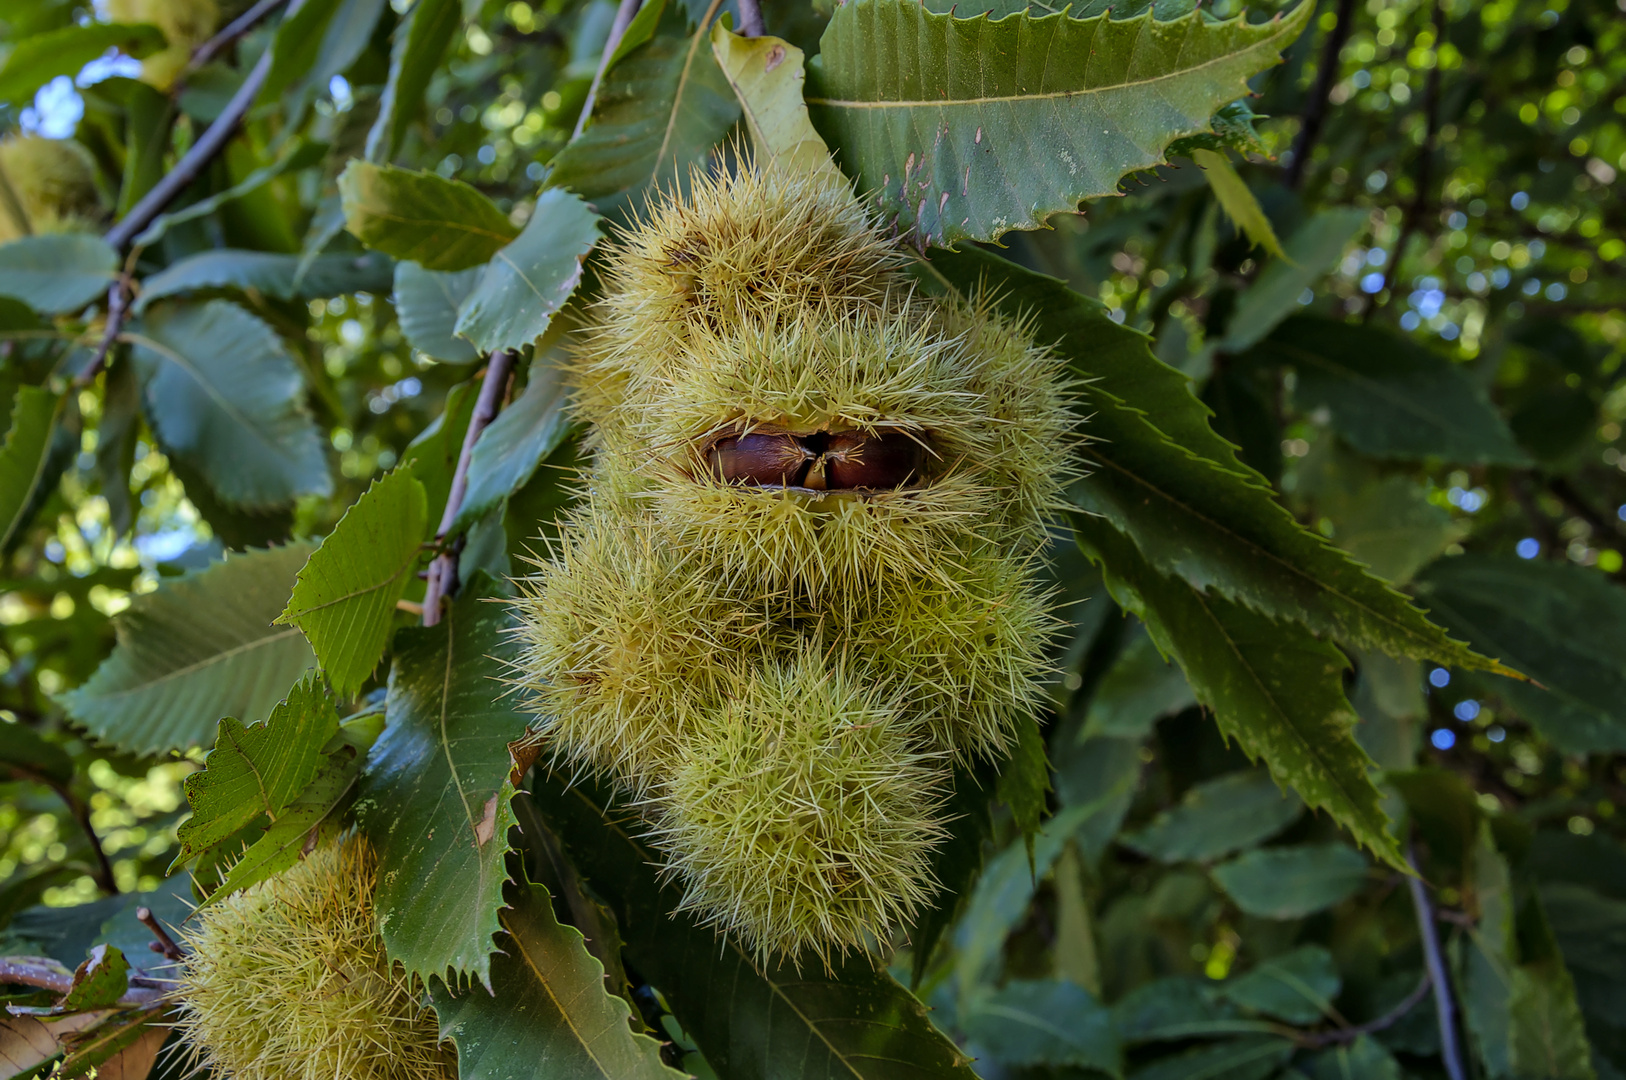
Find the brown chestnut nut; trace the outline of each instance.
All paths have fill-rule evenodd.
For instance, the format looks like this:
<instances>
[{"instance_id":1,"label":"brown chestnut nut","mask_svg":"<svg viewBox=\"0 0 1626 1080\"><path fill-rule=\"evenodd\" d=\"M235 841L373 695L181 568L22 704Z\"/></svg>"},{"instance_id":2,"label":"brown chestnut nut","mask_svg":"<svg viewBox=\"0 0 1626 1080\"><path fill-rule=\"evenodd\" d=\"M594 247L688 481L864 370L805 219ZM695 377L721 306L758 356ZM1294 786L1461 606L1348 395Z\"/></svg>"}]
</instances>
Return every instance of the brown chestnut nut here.
<instances>
[{"instance_id":1,"label":"brown chestnut nut","mask_svg":"<svg viewBox=\"0 0 1626 1080\"><path fill-rule=\"evenodd\" d=\"M925 464L926 450L916 438L902 431L886 431L878 433L844 432L831 434L825 454L827 484L830 489L868 488L877 489L898 487L921 475Z\"/></svg>"},{"instance_id":2,"label":"brown chestnut nut","mask_svg":"<svg viewBox=\"0 0 1626 1080\"><path fill-rule=\"evenodd\" d=\"M707 456L713 475L727 483L772 486L793 486L799 484L814 454L801 444L797 437L791 434L758 432L721 439L711 447Z\"/></svg>"}]
</instances>

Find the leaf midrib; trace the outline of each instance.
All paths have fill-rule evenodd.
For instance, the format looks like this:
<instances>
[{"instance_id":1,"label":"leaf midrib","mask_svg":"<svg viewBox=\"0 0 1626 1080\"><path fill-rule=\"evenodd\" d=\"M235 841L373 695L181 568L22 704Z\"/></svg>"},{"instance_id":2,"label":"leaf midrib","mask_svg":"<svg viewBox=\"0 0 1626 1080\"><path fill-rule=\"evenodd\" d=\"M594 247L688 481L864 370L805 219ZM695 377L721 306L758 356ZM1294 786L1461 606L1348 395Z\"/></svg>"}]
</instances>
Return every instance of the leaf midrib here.
<instances>
[{"instance_id":1,"label":"leaf midrib","mask_svg":"<svg viewBox=\"0 0 1626 1080\"><path fill-rule=\"evenodd\" d=\"M185 666L125 689L95 694L94 699L104 701L144 691L172 679L188 675L217 663L225 662L239 655L260 647L267 646L289 637L298 637L302 632L297 628L292 628L248 641Z\"/></svg>"},{"instance_id":2,"label":"leaf midrib","mask_svg":"<svg viewBox=\"0 0 1626 1080\"><path fill-rule=\"evenodd\" d=\"M140 334L127 332L119 335L121 339L152 350L170 361L191 377L219 407L225 413L237 424L251 431L264 448L274 456L283 458L285 450L238 408L236 404L219 392L212 381L204 377L202 370L192 363L187 357L163 343Z\"/></svg>"},{"instance_id":3,"label":"leaf midrib","mask_svg":"<svg viewBox=\"0 0 1626 1080\"><path fill-rule=\"evenodd\" d=\"M970 98L960 97L938 99L864 101L813 97L806 98L806 104L849 109L911 109L931 107L983 105L987 104L1068 99L1121 90L1129 90L1199 73L1210 67L1237 60L1272 44L1286 34L1290 26L1279 17L1275 20L1279 29L1233 52L1223 53L1199 64L1139 80L1128 80L1100 86L1025 94L997 95Z\"/></svg>"}]
</instances>

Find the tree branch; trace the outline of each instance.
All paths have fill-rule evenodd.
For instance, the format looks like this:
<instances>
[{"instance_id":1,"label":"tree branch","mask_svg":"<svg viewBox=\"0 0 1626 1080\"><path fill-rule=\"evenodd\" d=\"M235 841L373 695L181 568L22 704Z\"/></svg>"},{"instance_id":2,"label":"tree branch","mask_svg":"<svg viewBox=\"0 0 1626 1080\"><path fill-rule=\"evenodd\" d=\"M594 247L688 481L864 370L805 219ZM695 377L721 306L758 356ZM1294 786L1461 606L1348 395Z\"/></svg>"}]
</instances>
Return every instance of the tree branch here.
<instances>
[{"instance_id":1,"label":"tree branch","mask_svg":"<svg viewBox=\"0 0 1626 1080\"><path fill-rule=\"evenodd\" d=\"M436 537L437 542L443 542L453 526L467 490L469 469L474 447L483 431L497 415L513 364L513 352L500 350L491 354L477 401L469 421ZM441 620L442 599L454 595L458 587L457 556L462 544L458 543L437 556L429 567L422 616L422 626L433 626Z\"/></svg>"},{"instance_id":2,"label":"tree branch","mask_svg":"<svg viewBox=\"0 0 1626 1080\"><path fill-rule=\"evenodd\" d=\"M1314 1034L1300 1041L1302 1046L1316 1047L1353 1042L1362 1035L1370 1034L1387 1029L1403 1018L1426 996L1432 985L1432 979L1426 971L1415 989L1391 1010L1382 1016L1363 1024Z\"/></svg>"},{"instance_id":3,"label":"tree branch","mask_svg":"<svg viewBox=\"0 0 1626 1080\"><path fill-rule=\"evenodd\" d=\"M195 49L187 66L183 71L178 82L183 82L189 76L212 61L223 51L238 40L273 11L287 2L287 0L260 0L207 41Z\"/></svg>"},{"instance_id":4,"label":"tree branch","mask_svg":"<svg viewBox=\"0 0 1626 1080\"><path fill-rule=\"evenodd\" d=\"M1416 176L1416 190L1404 214L1401 230L1391 252L1382 288L1369 299L1365 313L1368 318L1377 306L1377 296L1386 290L1391 290L1397 279L1406 248L1427 210L1432 192L1434 167L1438 143L1440 89L1442 77L1441 65L1436 55L1436 61L1429 72L1425 87L1423 107L1426 125L1425 136ZM1445 43L1446 16L1442 0L1434 0L1432 12L1436 54Z\"/></svg>"},{"instance_id":5,"label":"tree branch","mask_svg":"<svg viewBox=\"0 0 1626 1080\"><path fill-rule=\"evenodd\" d=\"M1422 878L1418 876L1412 844L1408 839L1405 852L1407 864L1413 872L1407 879L1422 941L1428 979L1433 988L1441 1040L1442 1062L1449 1080L1467 1080L1455 1026L1455 1006L1447 976L1433 911Z\"/></svg>"},{"instance_id":6,"label":"tree branch","mask_svg":"<svg viewBox=\"0 0 1626 1080\"><path fill-rule=\"evenodd\" d=\"M13 763L4 767L18 778L41 784L51 789L65 804L71 816L87 838L97 864L90 875L107 896L115 896L119 894L112 865L90 820L90 809L87 803L74 794L69 786L25 766Z\"/></svg>"},{"instance_id":7,"label":"tree branch","mask_svg":"<svg viewBox=\"0 0 1626 1080\"><path fill-rule=\"evenodd\" d=\"M135 917L151 931L156 939L149 947L169 959L178 961L185 959L185 954L154 915L150 909L144 906L136 908Z\"/></svg>"},{"instance_id":8,"label":"tree branch","mask_svg":"<svg viewBox=\"0 0 1626 1080\"><path fill-rule=\"evenodd\" d=\"M1301 127L1292 150L1293 157L1288 166L1284 180L1289 189L1296 190L1300 188L1306 174L1310 157L1323 129L1331 92L1336 83L1341 67L1341 53L1353 26L1355 7L1354 0L1338 0L1335 25L1329 32L1324 44L1316 79L1302 119Z\"/></svg>"},{"instance_id":9,"label":"tree branch","mask_svg":"<svg viewBox=\"0 0 1626 1080\"><path fill-rule=\"evenodd\" d=\"M765 25L758 0L735 0L740 16L740 22L739 31L740 35L748 38L761 37L765 32Z\"/></svg>"},{"instance_id":10,"label":"tree branch","mask_svg":"<svg viewBox=\"0 0 1626 1080\"><path fill-rule=\"evenodd\" d=\"M641 7L641 0L621 0L604 47L599 65L591 83L572 135L573 139L581 135L588 123L595 105L597 96L613 55L625 34L626 30Z\"/></svg>"}]
</instances>

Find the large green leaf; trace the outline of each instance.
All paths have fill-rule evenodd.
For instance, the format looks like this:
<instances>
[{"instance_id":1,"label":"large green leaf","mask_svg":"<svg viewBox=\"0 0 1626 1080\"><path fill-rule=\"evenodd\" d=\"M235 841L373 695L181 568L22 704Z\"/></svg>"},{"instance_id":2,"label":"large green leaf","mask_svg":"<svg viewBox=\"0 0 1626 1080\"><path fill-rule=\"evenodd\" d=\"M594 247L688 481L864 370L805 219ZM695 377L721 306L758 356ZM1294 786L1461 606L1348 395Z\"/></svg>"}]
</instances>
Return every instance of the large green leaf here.
<instances>
[{"instance_id":1,"label":"large green leaf","mask_svg":"<svg viewBox=\"0 0 1626 1080\"><path fill-rule=\"evenodd\" d=\"M659 1043L630 1029L628 1003L605 990L603 967L586 948L580 931L557 922L545 887L530 884L513 892L515 903L502 913L503 951L492 963L491 992L477 986L454 995L440 982L431 983L430 996L439 1018L441 1038L457 1045L459 1080L505 1080L528 1076L545 1076L553 1080L676 1080L683 1075L661 1064Z\"/></svg>"},{"instance_id":2,"label":"large green leaf","mask_svg":"<svg viewBox=\"0 0 1626 1080\"><path fill-rule=\"evenodd\" d=\"M656 34L612 66L602 83L590 125L554 158L549 183L576 191L604 213L622 217L641 210L644 198L658 190L686 187L692 167L703 165L713 148L740 119L739 105L711 50L704 26L689 34L679 4L664 4Z\"/></svg>"},{"instance_id":3,"label":"large green leaf","mask_svg":"<svg viewBox=\"0 0 1626 1080\"><path fill-rule=\"evenodd\" d=\"M10 424L0 448L0 551L9 550L20 531L27 526L48 472L48 461L58 414L66 399L41 387L24 386L18 389L10 414Z\"/></svg>"},{"instance_id":4,"label":"large green leaf","mask_svg":"<svg viewBox=\"0 0 1626 1080\"><path fill-rule=\"evenodd\" d=\"M158 299L191 291L224 288L259 292L281 299L324 297L355 292L388 293L394 262L378 253L324 255L314 258L301 276L299 255L231 249L215 249L189 256L144 279L135 309L138 313Z\"/></svg>"},{"instance_id":5,"label":"large green leaf","mask_svg":"<svg viewBox=\"0 0 1626 1080\"><path fill-rule=\"evenodd\" d=\"M1245 1009L1296 1024L1308 1025L1335 1014L1331 1004L1340 991L1342 981L1332 955L1320 945L1306 945L1280 956L1273 957L1241 976L1223 983L1221 994L1227 1000Z\"/></svg>"},{"instance_id":6,"label":"large green leaf","mask_svg":"<svg viewBox=\"0 0 1626 1080\"><path fill-rule=\"evenodd\" d=\"M1162 651L1179 661L1200 703L1213 712L1222 733L1236 740L1251 759L1263 758L1277 781L1294 789L1309 806L1325 809L1362 844L1395 866L1404 865L1381 807L1381 795L1367 773L1373 762L1352 736L1355 715L1344 694L1342 675L1348 664L1341 651L1289 624L1281 624L1178 580L1160 576L1123 537L1098 520L1080 516L1074 522L1082 548L1102 566L1114 599L1143 620Z\"/></svg>"},{"instance_id":7,"label":"large green leaf","mask_svg":"<svg viewBox=\"0 0 1626 1080\"><path fill-rule=\"evenodd\" d=\"M1038 229L1053 213L1074 211L1083 199L1114 195L1123 175L1163 162L1165 147L1178 138L1208 130L1214 110L1248 92L1245 79L1278 62L1280 50L1295 40L1314 8L1303 2L1289 14L1255 26L1241 16L1218 23L1197 12L1166 23L1152 17L1076 19L1064 14L959 19L908 0L853 0L835 9L810 69L809 104L814 122L839 152L845 170L900 228L913 230L922 244L948 245L964 239L991 240L1013 229Z\"/></svg>"},{"instance_id":8,"label":"large green leaf","mask_svg":"<svg viewBox=\"0 0 1626 1080\"><path fill-rule=\"evenodd\" d=\"M954 1044L933 1028L924 1007L867 957L847 958L828 972L812 964L800 970L777 962L760 971L737 943L675 911L681 894L675 883L662 884L656 872L657 854L637 838L643 827L586 783L566 785L562 778L537 770L533 796L584 877L617 913L630 961L660 990L681 1024L720 1075L735 1080L815 1080L904 1077L975 1080L967 1059Z\"/></svg>"},{"instance_id":9,"label":"large green leaf","mask_svg":"<svg viewBox=\"0 0 1626 1080\"><path fill-rule=\"evenodd\" d=\"M301 543L279 548L234 554L204 570L161 582L156 592L135 596L129 609L115 620L118 644L89 680L60 698L68 713L98 739L138 754L162 753L200 745L214 734L220 717L265 718L316 659L297 628L273 626L312 547Z\"/></svg>"},{"instance_id":10,"label":"large green leaf","mask_svg":"<svg viewBox=\"0 0 1626 1080\"><path fill-rule=\"evenodd\" d=\"M18 238L0 246L0 295L19 299L38 311L50 314L76 311L99 298L108 288L118 267L118 254L98 236L73 233L61 233Z\"/></svg>"},{"instance_id":11,"label":"large green leaf","mask_svg":"<svg viewBox=\"0 0 1626 1080\"><path fill-rule=\"evenodd\" d=\"M366 761L356 810L380 857L379 885L374 904L389 956L425 980L434 975L453 985L472 975L491 988L490 960L507 873L508 832L513 823L510 742L523 736L527 725L502 683L518 646L506 630L508 612L482 595L482 579L476 579L435 627L404 630L398 635L386 704L387 725Z\"/></svg>"},{"instance_id":12,"label":"large green leaf","mask_svg":"<svg viewBox=\"0 0 1626 1080\"><path fill-rule=\"evenodd\" d=\"M1335 843L1253 849L1215 868L1212 875L1245 913L1271 919L1295 919L1326 909L1352 895L1367 877L1367 862L1358 852L1344 845Z\"/></svg>"},{"instance_id":13,"label":"large green leaf","mask_svg":"<svg viewBox=\"0 0 1626 1080\"><path fill-rule=\"evenodd\" d=\"M266 509L289 503L302 494L327 495L333 491L321 435L303 404L303 380L298 366L272 327L247 311L223 299L200 304L168 303L153 308L130 332L136 363L142 374L147 414L165 449L180 456L201 473L222 501L243 509Z\"/></svg>"},{"instance_id":14,"label":"large green leaf","mask_svg":"<svg viewBox=\"0 0 1626 1080\"><path fill-rule=\"evenodd\" d=\"M531 217L517 238L494 254L471 292L460 305L455 331L483 352L523 348L536 342L546 331L555 313L569 300L582 276L583 262L599 239L598 216L572 193L554 187L539 194Z\"/></svg>"},{"instance_id":15,"label":"large green leaf","mask_svg":"<svg viewBox=\"0 0 1626 1080\"><path fill-rule=\"evenodd\" d=\"M352 160L338 180L348 230L368 246L399 259L411 260L430 270L456 271L486 263L520 232L491 200L466 183L437 175Z\"/></svg>"},{"instance_id":16,"label":"large green leaf","mask_svg":"<svg viewBox=\"0 0 1626 1080\"><path fill-rule=\"evenodd\" d=\"M1292 365L1297 373L1294 402L1304 412L1327 409L1334 429L1355 448L1372 457L1406 460L1437 458L1460 464L1526 465L1530 461L1497 411L1467 371L1402 336L1379 328L1302 315L1287 320L1256 348L1256 352Z\"/></svg>"},{"instance_id":17,"label":"large green leaf","mask_svg":"<svg viewBox=\"0 0 1626 1080\"><path fill-rule=\"evenodd\" d=\"M317 774L324 761L323 748L338 730L339 717L318 676L311 672L290 690L286 699L275 706L266 722L249 725L229 716L220 720L216 741L203 770L188 776L183 787L193 814L178 829L180 850L174 861L177 867L238 832L263 814L274 823Z\"/></svg>"},{"instance_id":18,"label":"large green leaf","mask_svg":"<svg viewBox=\"0 0 1626 1080\"><path fill-rule=\"evenodd\" d=\"M1084 989L1066 980L1013 980L997 990L978 996L959 1018L969 1040L995 1061L1007 1066L1075 1066L1122 1076L1121 1051L1111 1021L1111 1013Z\"/></svg>"},{"instance_id":19,"label":"large green leaf","mask_svg":"<svg viewBox=\"0 0 1626 1080\"><path fill-rule=\"evenodd\" d=\"M1161 812L1146 827L1119 837L1121 842L1135 850L1166 863L1187 860L1208 861L1262 842L1291 824L1302 812L1302 803L1292 795L1283 793L1266 773L1258 771L1244 771L1201 782L1188 790L1177 807Z\"/></svg>"},{"instance_id":20,"label":"large green leaf","mask_svg":"<svg viewBox=\"0 0 1626 1080\"><path fill-rule=\"evenodd\" d=\"M38 89L59 75L76 75L84 65L114 48L138 56L165 47L164 34L155 26L144 24L92 23L70 26L24 38L16 43L0 68L0 101L20 106L29 103Z\"/></svg>"},{"instance_id":21,"label":"large green leaf","mask_svg":"<svg viewBox=\"0 0 1626 1080\"><path fill-rule=\"evenodd\" d=\"M462 14L459 0L419 0L397 26L388 76L380 102L379 115L368 135L365 154L368 161L385 164L394 158L422 105L425 91L448 46L456 39Z\"/></svg>"},{"instance_id":22,"label":"large green leaf","mask_svg":"<svg viewBox=\"0 0 1626 1080\"><path fill-rule=\"evenodd\" d=\"M1199 589L1213 590L1272 618L1301 622L1315 631L1380 651L1484 668L1495 666L1448 636L1402 596L1317 535L1306 530L1276 501L1265 478L1237 463L1234 449L1208 427L1206 409L1191 395L1186 378L1151 355L1144 336L1113 323L1099 304L1070 291L1059 281L1028 271L990 254L971 250L934 253L931 265L961 291L974 290L981 281L1001 289L994 301L1007 313L1031 317L1037 338L1054 342L1086 385L1090 411L1080 455L1094 471L1072 487L1071 497L1083 509L1112 523L1162 573L1178 575Z\"/></svg>"},{"instance_id":23,"label":"large green leaf","mask_svg":"<svg viewBox=\"0 0 1626 1080\"><path fill-rule=\"evenodd\" d=\"M468 473L469 484L452 529L453 533L470 527L529 481L540 464L563 442L571 428L571 419L557 356L546 353L533 358L526 390L483 431L473 450Z\"/></svg>"},{"instance_id":24,"label":"large green leaf","mask_svg":"<svg viewBox=\"0 0 1626 1080\"><path fill-rule=\"evenodd\" d=\"M478 266L455 272L429 271L410 261L402 261L395 264L394 300L399 328L411 346L435 360L448 363L465 363L478 359L479 353L469 342L455 334L459 306L472 290L485 270Z\"/></svg>"},{"instance_id":25,"label":"large green leaf","mask_svg":"<svg viewBox=\"0 0 1626 1080\"><path fill-rule=\"evenodd\" d=\"M1416 588L1438 618L1481 650L1501 652L1539 685L1486 678L1485 688L1508 699L1517 712L1567 753L1626 750L1626 673L1620 661L1626 654L1626 592L1596 571L1569 564L1500 556L1466 555L1438 560L1419 574Z\"/></svg>"},{"instance_id":26,"label":"large green leaf","mask_svg":"<svg viewBox=\"0 0 1626 1080\"><path fill-rule=\"evenodd\" d=\"M408 469L396 469L379 479L348 510L301 571L286 608L275 621L302 629L336 693L348 697L358 691L381 659L394 623L396 606L419 563L428 514L424 487Z\"/></svg>"}]
</instances>

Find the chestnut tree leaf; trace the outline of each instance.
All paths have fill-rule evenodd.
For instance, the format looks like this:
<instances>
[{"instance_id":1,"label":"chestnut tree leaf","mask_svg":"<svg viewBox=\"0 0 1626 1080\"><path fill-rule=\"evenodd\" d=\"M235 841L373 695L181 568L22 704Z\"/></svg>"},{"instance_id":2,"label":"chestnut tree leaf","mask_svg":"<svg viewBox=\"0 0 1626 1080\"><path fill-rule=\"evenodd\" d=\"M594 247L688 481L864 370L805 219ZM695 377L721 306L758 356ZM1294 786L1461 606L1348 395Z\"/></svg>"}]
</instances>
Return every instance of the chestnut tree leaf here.
<instances>
[{"instance_id":1,"label":"chestnut tree leaf","mask_svg":"<svg viewBox=\"0 0 1626 1080\"><path fill-rule=\"evenodd\" d=\"M352 160L338 179L347 229L364 244L399 259L413 260L429 270L456 271L483 264L516 237L520 231L490 199L468 184L436 175Z\"/></svg>"},{"instance_id":2,"label":"chestnut tree leaf","mask_svg":"<svg viewBox=\"0 0 1626 1080\"><path fill-rule=\"evenodd\" d=\"M747 38L730 32L720 19L713 27L710 40L715 57L738 99L756 151L756 162L760 167L772 163L799 175L815 176L831 184L849 187L849 181L834 164L824 140L813 127L804 100L804 52L777 37L766 36Z\"/></svg>"},{"instance_id":3,"label":"chestnut tree leaf","mask_svg":"<svg viewBox=\"0 0 1626 1080\"><path fill-rule=\"evenodd\" d=\"M1178 138L1208 131L1215 110L1249 92L1245 79L1275 64L1308 22L1315 5L1301 1L1293 10L1256 25L1241 15L1219 22L1198 11L1164 22L1151 12L1116 20L1109 11L1083 20L1067 13L966 17L932 11L914 0L851 0L835 9L809 71L808 106L827 142L840 148L840 164L887 218L915 234L920 246L995 239L1009 230L1040 228L1055 212L1073 212L1084 199L1116 195L1121 177L1164 161L1166 147Z\"/></svg>"},{"instance_id":4,"label":"chestnut tree leaf","mask_svg":"<svg viewBox=\"0 0 1626 1080\"><path fill-rule=\"evenodd\" d=\"M193 814L178 827L180 849L170 870L178 868L206 849L232 836L263 814L273 822L302 793L324 763L324 747L338 730L339 716L316 672L302 678L272 710L268 720L246 726L231 716L220 720L216 741L201 770L186 777L183 788Z\"/></svg>"},{"instance_id":5,"label":"chestnut tree leaf","mask_svg":"<svg viewBox=\"0 0 1626 1080\"><path fill-rule=\"evenodd\" d=\"M278 548L235 553L205 569L161 582L155 592L133 596L130 608L114 620L118 644L87 682L59 697L67 712L97 739L142 756L188 749L206 741L216 730L220 717L265 718L316 660L299 629L272 625L286 603L298 572L312 551L310 544L296 543Z\"/></svg>"},{"instance_id":6,"label":"chestnut tree leaf","mask_svg":"<svg viewBox=\"0 0 1626 1080\"><path fill-rule=\"evenodd\" d=\"M471 581L437 626L402 630L397 637L386 703L386 726L365 762L356 811L379 857L376 915L390 957L426 981L433 975L455 986L471 975L492 989L490 963L507 874L508 831L513 824L510 742L521 738L528 725L502 684L517 650L506 608L487 601L492 583L481 574Z\"/></svg>"},{"instance_id":7,"label":"chestnut tree leaf","mask_svg":"<svg viewBox=\"0 0 1626 1080\"><path fill-rule=\"evenodd\" d=\"M0 551L8 550L21 529L27 526L46 480L53 435L65 399L41 387L24 386L19 389L11 409L10 424L0 448Z\"/></svg>"},{"instance_id":8,"label":"chestnut tree leaf","mask_svg":"<svg viewBox=\"0 0 1626 1080\"><path fill-rule=\"evenodd\" d=\"M130 331L135 362L142 377L146 412L163 446L200 472L220 500L238 509L263 510L285 505L301 495L327 495L332 492L323 439L303 401L304 384L299 367L277 333L262 320L227 300L212 300L204 304L168 303L155 306Z\"/></svg>"},{"instance_id":9,"label":"chestnut tree leaf","mask_svg":"<svg viewBox=\"0 0 1626 1080\"><path fill-rule=\"evenodd\" d=\"M479 520L531 479L539 465L562 444L573 426L557 355L545 352L532 360L527 388L479 435L470 460L468 489L450 532L459 533Z\"/></svg>"},{"instance_id":10,"label":"chestnut tree leaf","mask_svg":"<svg viewBox=\"0 0 1626 1080\"><path fill-rule=\"evenodd\" d=\"M351 506L301 570L286 609L277 617L277 623L298 626L304 633L336 693L347 698L360 689L381 659L394 625L396 607L421 560L421 539L427 524L428 513L425 489L409 469L398 468L374 481L357 502Z\"/></svg>"},{"instance_id":11,"label":"chestnut tree leaf","mask_svg":"<svg viewBox=\"0 0 1626 1080\"><path fill-rule=\"evenodd\" d=\"M440 1037L457 1045L459 1080L501 1080L521 1076L597 1077L609 1080L678 1080L684 1075L661 1063L659 1042L630 1028L629 1004L606 990L604 968L586 948L581 931L557 922L547 889L534 883L512 891L516 902L502 913L502 952L492 961L492 991L472 986L455 995L439 982L431 983L430 996L440 1021Z\"/></svg>"},{"instance_id":12,"label":"chestnut tree leaf","mask_svg":"<svg viewBox=\"0 0 1626 1080\"><path fill-rule=\"evenodd\" d=\"M479 353L468 341L455 335L459 306L481 277L484 268L478 266L455 272L430 271L408 260L395 263L394 300L399 328L411 346L435 360L447 363L468 363L478 358Z\"/></svg>"},{"instance_id":13,"label":"chestnut tree leaf","mask_svg":"<svg viewBox=\"0 0 1626 1080\"><path fill-rule=\"evenodd\" d=\"M118 267L118 254L100 237L75 233L61 233L21 237L0 246L0 296L13 297L46 314L74 312L97 300L108 288Z\"/></svg>"},{"instance_id":14,"label":"chestnut tree leaf","mask_svg":"<svg viewBox=\"0 0 1626 1080\"><path fill-rule=\"evenodd\" d=\"M816 964L773 963L761 971L733 939L697 924L690 915L675 911L682 893L676 882L662 883L657 871L658 855L639 838L642 828L626 809L613 806L602 791L584 780L567 785L562 778L538 768L532 796L589 886L613 908L625 935L625 949L633 965L659 989L682 1025L720 1076L749 1080L825 1080L836 1077L875 1079L902 1076L948 1080L976 1080L968 1058L932 1024L924 1005L865 955L837 961L829 971Z\"/></svg>"}]
</instances>

